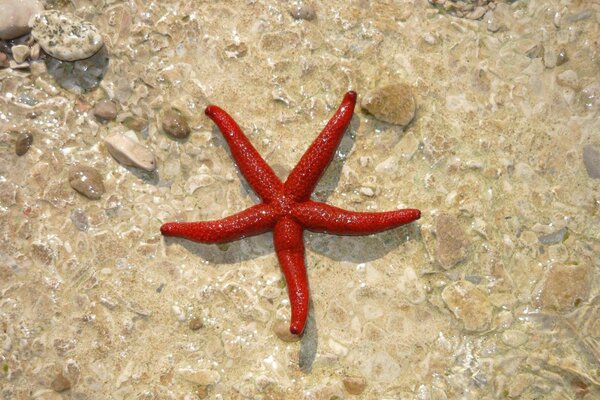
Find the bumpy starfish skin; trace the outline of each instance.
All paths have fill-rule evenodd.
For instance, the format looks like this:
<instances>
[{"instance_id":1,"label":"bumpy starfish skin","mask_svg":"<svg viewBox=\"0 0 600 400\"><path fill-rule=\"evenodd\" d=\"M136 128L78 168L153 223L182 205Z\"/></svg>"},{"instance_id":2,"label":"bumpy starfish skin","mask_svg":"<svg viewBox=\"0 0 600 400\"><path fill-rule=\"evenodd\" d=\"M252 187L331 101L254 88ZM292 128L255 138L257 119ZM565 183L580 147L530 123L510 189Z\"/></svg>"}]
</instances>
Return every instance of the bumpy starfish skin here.
<instances>
[{"instance_id":1,"label":"bumpy starfish skin","mask_svg":"<svg viewBox=\"0 0 600 400\"><path fill-rule=\"evenodd\" d=\"M383 231L420 219L420 211L416 209L406 209L377 213L348 211L309 199L318 181L330 162L352 118L357 96L354 91L346 92L340 107L302 157L285 182L281 181L252 145L235 121L225 111L214 105L207 106L205 112L219 128L230 147L232 156L251 187L263 201L239 213L219 220L212 221L181 223L172 222L161 225L161 233L166 236L175 236L202 243L218 243L231 241L273 230L275 248L287 285L291 308L290 333L299 334L304 330L309 308L309 290L305 262L305 251L303 239L303 229L341 235L364 235Z\"/></svg>"}]
</instances>

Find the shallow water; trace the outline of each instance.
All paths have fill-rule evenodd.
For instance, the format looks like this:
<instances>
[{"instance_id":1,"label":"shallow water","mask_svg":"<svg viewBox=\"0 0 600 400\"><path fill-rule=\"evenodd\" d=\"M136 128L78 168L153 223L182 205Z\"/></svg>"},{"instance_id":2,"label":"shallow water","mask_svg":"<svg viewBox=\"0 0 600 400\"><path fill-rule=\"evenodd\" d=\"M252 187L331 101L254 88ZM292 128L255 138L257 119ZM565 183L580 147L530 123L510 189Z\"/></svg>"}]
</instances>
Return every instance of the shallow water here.
<instances>
[{"instance_id":1,"label":"shallow water","mask_svg":"<svg viewBox=\"0 0 600 400\"><path fill-rule=\"evenodd\" d=\"M592 177L583 160L586 145L600 151L600 4L589 1L519 1L499 4L480 21L457 17L422 0L411 2L351 1L314 2L315 20L296 20L290 15L291 2L263 1L229 2L54 1L46 6L75 13L96 25L104 33L109 59L107 72L97 89L77 95L59 86L54 77L42 71L0 69L0 365L0 391L3 399L196 399L362 398L367 399L594 399L600 396L600 180ZM286 343L276 336L272 327L290 317L287 295L269 234L218 246L163 239L158 228L166 221L216 219L242 210L258 200L237 171L220 134L202 111L208 103L218 104L232 114L270 165L284 178L329 118L348 89L365 92L397 81L411 85L418 105L415 120L404 128L378 121L359 107L337 156L317 188L315 198L355 211L380 211L406 207L421 208L422 218L412 225L364 238L305 233L313 311L301 342ZM158 157L156 174L119 165L107 152L101 138L127 129L134 125L138 139ZM92 166L102 174L106 191L100 200L90 200L69 187L68 170L77 163ZM173 140L160 131L160 111L173 105L188 116L192 132L189 140ZM120 110L117 121L101 124L91 114L93 103L106 98L116 100ZM32 131L34 144L25 156L15 156L15 132ZM352 396L343 385L351 376L367 384L362 395ZM71 389L58 393L50 388L60 373L71 383ZM569 59L559 66L553 57L564 50ZM202 320L202 328L191 329L192 319Z\"/></svg>"}]
</instances>

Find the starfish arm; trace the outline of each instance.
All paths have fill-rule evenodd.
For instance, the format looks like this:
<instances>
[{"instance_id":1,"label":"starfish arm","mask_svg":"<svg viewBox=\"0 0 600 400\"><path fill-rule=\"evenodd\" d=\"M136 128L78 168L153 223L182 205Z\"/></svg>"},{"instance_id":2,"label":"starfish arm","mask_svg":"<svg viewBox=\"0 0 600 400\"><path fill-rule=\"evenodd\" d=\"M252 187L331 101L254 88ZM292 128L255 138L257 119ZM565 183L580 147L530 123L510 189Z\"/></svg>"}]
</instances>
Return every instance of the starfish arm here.
<instances>
[{"instance_id":1,"label":"starfish arm","mask_svg":"<svg viewBox=\"0 0 600 400\"><path fill-rule=\"evenodd\" d=\"M293 212L294 217L307 229L312 231L329 233L341 235L359 235L370 234L380 232L400 226L414 221L420 219L420 211L416 209L406 209L384 212L354 212L335 207L319 202L308 201L303 203L299 203L294 207Z\"/></svg>"},{"instance_id":2,"label":"starfish arm","mask_svg":"<svg viewBox=\"0 0 600 400\"><path fill-rule=\"evenodd\" d=\"M308 200L318 181L331 161L340 142L351 120L356 102L357 94L352 91L348 91L345 95L340 106L337 111L310 146L293 170L291 172L284 185L285 192L297 201L303 201Z\"/></svg>"},{"instance_id":3,"label":"starfish arm","mask_svg":"<svg viewBox=\"0 0 600 400\"><path fill-rule=\"evenodd\" d=\"M222 243L260 234L272 229L276 221L277 217L269 205L262 203L251 207L239 213L222 219L210 221L181 223L171 222L163 224L160 229L163 236L175 236L202 243Z\"/></svg>"},{"instance_id":4,"label":"starfish arm","mask_svg":"<svg viewBox=\"0 0 600 400\"><path fill-rule=\"evenodd\" d=\"M217 106L213 105L209 105L205 110L205 114L217 125L227 142L231 150L231 154L243 175L256 194L265 201L271 201L282 187L282 183L271 168L264 160L248 139L239 126L229 114Z\"/></svg>"},{"instance_id":5,"label":"starfish arm","mask_svg":"<svg viewBox=\"0 0 600 400\"><path fill-rule=\"evenodd\" d=\"M309 304L309 292L308 281L305 262L305 252L303 240L303 229L301 225L290 217L283 217L276 224L274 230L274 244L281 268L286 280L291 307L291 315L290 332L293 334L301 334L304 329L308 314Z\"/></svg>"}]
</instances>

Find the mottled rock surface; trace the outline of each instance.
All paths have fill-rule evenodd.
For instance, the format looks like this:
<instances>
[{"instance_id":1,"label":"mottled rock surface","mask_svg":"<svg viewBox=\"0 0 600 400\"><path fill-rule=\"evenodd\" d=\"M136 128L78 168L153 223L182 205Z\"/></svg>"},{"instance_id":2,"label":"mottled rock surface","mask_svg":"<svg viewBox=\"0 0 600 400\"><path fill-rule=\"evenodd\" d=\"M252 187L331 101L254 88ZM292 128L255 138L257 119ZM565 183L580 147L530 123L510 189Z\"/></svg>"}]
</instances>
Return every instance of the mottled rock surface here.
<instances>
[{"instance_id":1,"label":"mottled rock surface","mask_svg":"<svg viewBox=\"0 0 600 400\"><path fill-rule=\"evenodd\" d=\"M69 182L72 188L90 199L96 200L101 198L105 191L102 177L96 169L85 165L79 165L72 168L69 172Z\"/></svg>"},{"instance_id":2,"label":"mottled rock surface","mask_svg":"<svg viewBox=\"0 0 600 400\"><path fill-rule=\"evenodd\" d=\"M583 150L583 161L588 175L592 178L596 179L600 179L600 151L596 150L597 149L590 145L586 145Z\"/></svg>"},{"instance_id":3,"label":"mottled rock surface","mask_svg":"<svg viewBox=\"0 0 600 400\"><path fill-rule=\"evenodd\" d=\"M588 299L592 282L592 272L588 265L555 265L547 273L540 292L537 302L544 310L561 312L570 311L580 303Z\"/></svg>"},{"instance_id":4,"label":"mottled rock surface","mask_svg":"<svg viewBox=\"0 0 600 400\"><path fill-rule=\"evenodd\" d=\"M103 45L103 40L99 31L94 25L68 13L64 13L54 10L49 10L35 15L31 20L29 24L31 28L31 34L38 42L46 53L58 59L65 61L74 61L88 58L94 55Z\"/></svg>"},{"instance_id":5,"label":"mottled rock surface","mask_svg":"<svg viewBox=\"0 0 600 400\"><path fill-rule=\"evenodd\" d=\"M469 241L466 234L457 218L448 214L440 214L436 220L436 243L435 256L437 261L445 270L453 267L465 259L468 253L469 245Z\"/></svg>"}]
</instances>

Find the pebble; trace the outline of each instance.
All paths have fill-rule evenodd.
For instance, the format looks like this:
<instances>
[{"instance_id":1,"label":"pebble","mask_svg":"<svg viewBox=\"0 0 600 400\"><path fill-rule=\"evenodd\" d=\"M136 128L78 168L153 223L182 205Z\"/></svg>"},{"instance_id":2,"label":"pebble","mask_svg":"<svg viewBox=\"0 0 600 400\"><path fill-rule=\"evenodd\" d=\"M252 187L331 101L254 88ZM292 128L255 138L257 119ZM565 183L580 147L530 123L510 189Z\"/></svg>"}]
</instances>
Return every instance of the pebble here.
<instances>
[{"instance_id":1,"label":"pebble","mask_svg":"<svg viewBox=\"0 0 600 400\"><path fill-rule=\"evenodd\" d=\"M97 103L96 103L93 109L93 113L97 120L101 122L105 122L114 120L116 118L118 110L115 102L108 100L103 100Z\"/></svg>"},{"instance_id":2,"label":"pebble","mask_svg":"<svg viewBox=\"0 0 600 400\"><path fill-rule=\"evenodd\" d=\"M28 22L33 15L43 11L43 6L38 0L0 0L0 10L2 10L2 16L0 19L0 40L10 40L26 34L30 32L30 27L28 26Z\"/></svg>"},{"instance_id":3,"label":"pebble","mask_svg":"<svg viewBox=\"0 0 600 400\"><path fill-rule=\"evenodd\" d=\"M600 179L600 151L596 150L592 145L586 145L583 149L583 160L588 176L595 179Z\"/></svg>"},{"instance_id":4,"label":"pebble","mask_svg":"<svg viewBox=\"0 0 600 400\"><path fill-rule=\"evenodd\" d=\"M413 120L416 110L416 104L410 85L399 83L377 88L366 93L361 102L361 107L380 120L393 124L403 126L407 125Z\"/></svg>"},{"instance_id":5,"label":"pebble","mask_svg":"<svg viewBox=\"0 0 600 400\"><path fill-rule=\"evenodd\" d=\"M23 63L30 55L30 49L28 46L24 45L14 45L16 46L12 46L11 51L13 55L14 60L18 63Z\"/></svg>"},{"instance_id":6,"label":"pebble","mask_svg":"<svg viewBox=\"0 0 600 400\"><path fill-rule=\"evenodd\" d=\"M563 228L557 231L544 235L538 237L539 242L543 244L550 245L561 243L565 238L567 234L567 228Z\"/></svg>"},{"instance_id":7,"label":"pebble","mask_svg":"<svg viewBox=\"0 0 600 400\"><path fill-rule=\"evenodd\" d=\"M360 377L346 377L342 380L345 389L349 394L354 395L359 395L363 393L366 388L367 384L364 378Z\"/></svg>"},{"instance_id":8,"label":"pebble","mask_svg":"<svg viewBox=\"0 0 600 400\"><path fill-rule=\"evenodd\" d=\"M21 156L28 152L33 142L33 136L28 132L23 132L18 135L16 140L15 147L15 151L16 155Z\"/></svg>"},{"instance_id":9,"label":"pebble","mask_svg":"<svg viewBox=\"0 0 600 400\"><path fill-rule=\"evenodd\" d=\"M162 129L169 135L175 138L179 139L183 139L188 137L191 131L186 118L181 112L172 108L167 110L163 113L162 120Z\"/></svg>"},{"instance_id":10,"label":"pebble","mask_svg":"<svg viewBox=\"0 0 600 400\"><path fill-rule=\"evenodd\" d=\"M87 231L89 227L88 218L84 211L78 208L73 210L70 216L70 218L75 227L79 230L83 232Z\"/></svg>"},{"instance_id":11,"label":"pebble","mask_svg":"<svg viewBox=\"0 0 600 400\"><path fill-rule=\"evenodd\" d=\"M278 321L273 325L273 330L277 337L283 341L288 342L296 342L300 340L300 336L291 333L289 329L289 325L283 321Z\"/></svg>"},{"instance_id":12,"label":"pebble","mask_svg":"<svg viewBox=\"0 0 600 400\"><path fill-rule=\"evenodd\" d=\"M115 133L106 137L104 141L108 151L118 162L124 165L137 167L150 172L155 171L157 164L154 154L149 150L138 142L123 134Z\"/></svg>"},{"instance_id":13,"label":"pebble","mask_svg":"<svg viewBox=\"0 0 600 400\"><path fill-rule=\"evenodd\" d=\"M486 7L479 6L465 16L467 19L476 20L482 18L487 11Z\"/></svg>"},{"instance_id":14,"label":"pebble","mask_svg":"<svg viewBox=\"0 0 600 400\"><path fill-rule=\"evenodd\" d=\"M511 329L512 330L507 330L502 333L502 341L507 345L515 348L520 346L524 344L528 341L528 335L522 331Z\"/></svg>"},{"instance_id":15,"label":"pebble","mask_svg":"<svg viewBox=\"0 0 600 400\"><path fill-rule=\"evenodd\" d=\"M195 384L204 386L214 384L220 380L220 376L218 372L212 370L206 369L182 368L177 371L177 372L180 377L187 381Z\"/></svg>"},{"instance_id":16,"label":"pebble","mask_svg":"<svg viewBox=\"0 0 600 400\"><path fill-rule=\"evenodd\" d=\"M544 49L543 58L543 62L545 67L550 69L555 67L557 63L557 54L554 48L547 45Z\"/></svg>"},{"instance_id":17,"label":"pebble","mask_svg":"<svg viewBox=\"0 0 600 400\"><path fill-rule=\"evenodd\" d=\"M316 13L315 9L313 5L305 1L296 1L290 9L290 13L294 19L299 20L299 19L306 20L314 20L316 17Z\"/></svg>"},{"instance_id":18,"label":"pebble","mask_svg":"<svg viewBox=\"0 0 600 400\"><path fill-rule=\"evenodd\" d=\"M189 321L189 328L194 331L201 329L204 326L203 321L201 318L195 317Z\"/></svg>"},{"instance_id":19,"label":"pebble","mask_svg":"<svg viewBox=\"0 0 600 400\"><path fill-rule=\"evenodd\" d=\"M568 87L573 89L577 89L578 85L578 76L576 72L572 70L565 70L557 75L556 80L559 85L564 87Z\"/></svg>"},{"instance_id":20,"label":"pebble","mask_svg":"<svg viewBox=\"0 0 600 400\"><path fill-rule=\"evenodd\" d=\"M564 312L569 311L576 307L579 303L588 299L591 288L592 273L587 265L559 265L554 266L547 274L542 286L537 302L545 311L551 311Z\"/></svg>"},{"instance_id":21,"label":"pebble","mask_svg":"<svg viewBox=\"0 0 600 400\"><path fill-rule=\"evenodd\" d=\"M462 321L466 330L479 332L487 330L490 326L492 318L492 306L489 301L488 296L471 283L467 281L458 281L445 287L441 296L447 307L452 311L456 318Z\"/></svg>"},{"instance_id":22,"label":"pebble","mask_svg":"<svg viewBox=\"0 0 600 400\"><path fill-rule=\"evenodd\" d=\"M562 48L557 55L556 66L559 66L567 62L569 59L566 49Z\"/></svg>"},{"instance_id":23,"label":"pebble","mask_svg":"<svg viewBox=\"0 0 600 400\"><path fill-rule=\"evenodd\" d=\"M62 392L70 389L71 387L71 382L61 373L59 373L54 379L51 384L51 388L56 392Z\"/></svg>"},{"instance_id":24,"label":"pebble","mask_svg":"<svg viewBox=\"0 0 600 400\"><path fill-rule=\"evenodd\" d=\"M64 13L54 10L49 10L38 14L33 17L29 24L32 29L31 34L41 46L46 53L58 59L66 61L74 61L88 58L95 54L103 45L103 39L98 29L90 23L83 20L69 13Z\"/></svg>"},{"instance_id":25,"label":"pebble","mask_svg":"<svg viewBox=\"0 0 600 400\"><path fill-rule=\"evenodd\" d=\"M9 64L8 56L4 53L0 52L0 68L5 68L9 67L10 63Z\"/></svg>"},{"instance_id":26,"label":"pebble","mask_svg":"<svg viewBox=\"0 0 600 400\"><path fill-rule=\"evenodd\" d=\"M444 269L450 269L465 259L468 253L470 243L459 221L454 216L447 214L441 214L437 217L436 224L436 235L437 241L435 255L438 262Z\"/></svg>"},{"instance_id":27,"label":"pebble","mask_svg":"<svg viewBox=\"0 0 600 400\"><path fill-rule=\"evenodd\" d=\"M79 165L72 168L69 172L69 182L72 188L90 199L95 200L100 199L105 192L105 190L102 177L98 171L90 166Z\"/></svg>"}]
</instances>

